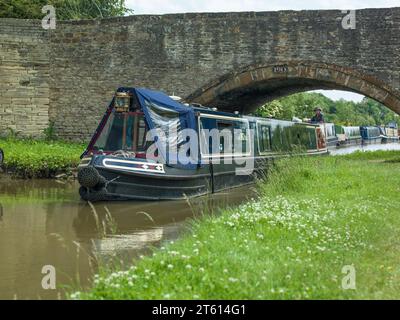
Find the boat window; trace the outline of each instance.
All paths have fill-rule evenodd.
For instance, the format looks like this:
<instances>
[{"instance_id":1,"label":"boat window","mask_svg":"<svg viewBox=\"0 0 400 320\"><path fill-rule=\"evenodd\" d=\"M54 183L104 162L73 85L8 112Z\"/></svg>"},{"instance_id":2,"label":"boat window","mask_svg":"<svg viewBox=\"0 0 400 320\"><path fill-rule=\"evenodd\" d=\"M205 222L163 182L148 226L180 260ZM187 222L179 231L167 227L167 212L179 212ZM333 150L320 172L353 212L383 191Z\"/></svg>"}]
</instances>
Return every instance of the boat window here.
<instances>
[{"instance_id":1,"label":"boat window","mask_svg":"<svg viewBox=\"0 0 400 320\"><path fill-rule=\"evenodd\" d=\"M147 141L146 140L147 127L143 113L112 113L94 145L94 150L101 150L105 152L112 152L120 150L136 152L142 152L146 150Z\"/></svg>"},{"instance_id":2,"label":"boat window","mask_svg":"<svg viewBox=\"0 0 400 320\"><path fill-rule=\"evenodd\" d=\"M146 124L144 118L140 118L138 128L138 140L137 147L138 145L138 150L143 150L143 152L146 148L145 149L146 143L146 132L147 132L146 128Z\"/></svg>"},{"instance_id":3,"label":"boat window","mask_svg":"<svg viewBox=\"0 0 400 320\"><path fill-rule=\"evenodd\" d=\"M311 126L306 126L299 123L294 124L286 121L270 119L268 124L270 141L270 150L264 148L268 146L263 146L261 142L259 143L260 153L270 151L279 153L284 152L306 152L306 150L312 150L316 149L316 142L315 127ZM263 134L259 131L262 123L258 123L258 133L261 140Z\"/></svg>"},{"instance_id":4,"label":"boat window","mask_svg":"<svg viewBox=\"0 0 400 320\"><path fill-rule=\"evenodd\" d=\"M289 122L282 121L276 120L271 120L270 128L271 132L270 131L271 143L272 151L277 152L289 151L290 149L290 133L292 124Z\"/></svg>"},{"instance_id":5,"label":"boat window","mask_svg":"<svg viewBox=\"0 0 400 320\"><path fill-rule=\"evenodd\" d=\"M259 152L261 153L271 151L271 131L270 126L262 124L258 125L258 134L259 148Z\"/></svg>"},{"instance_id":6,"label":"boat window","mask_svg":"<svg viewBox=\"0 0 400 320\"><path fill-rule=\"evenodd\" d=\"M222 117L211 115L202 115L200 118L200 127L202 139L201 140L201 151L203 156L241 156L250 154L250 137L249 122L245 119L238 119L227 117ZM219 134L218 141L214 141L215 137L211 134L213 129L217 129Z\"/></svg>"},{"instance_id":7,"label":"boat window","mask_svg":"<svg viewBox=\"0 0 400 320\"><path fill-rule=\"evenodd\" d=\"M232 122L218 120L217 123L217 129L218 129L220 133L219 150L220 153L225 153L229 154L233 153L234 150L233 145L234 127L234 123Z\"/></svg>"}]
</instances>

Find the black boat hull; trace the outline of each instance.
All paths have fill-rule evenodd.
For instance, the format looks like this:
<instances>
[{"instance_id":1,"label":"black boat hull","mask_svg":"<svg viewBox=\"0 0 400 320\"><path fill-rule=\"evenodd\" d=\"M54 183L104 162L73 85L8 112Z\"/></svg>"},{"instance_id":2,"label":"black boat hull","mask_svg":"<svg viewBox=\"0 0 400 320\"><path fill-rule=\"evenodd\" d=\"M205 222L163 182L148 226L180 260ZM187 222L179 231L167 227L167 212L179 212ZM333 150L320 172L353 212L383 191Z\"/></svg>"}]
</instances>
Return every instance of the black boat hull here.
<instances>
[{"instance_id":1,"label":"black boat hull","mask_svg":"<svg viewBox=\"0 0 400 320\"><path fill-rule=\"evenodd\" d=\"M139 171L105 167L104 162L111 159L104 156L95 156L80 167L80 170L91 168L98 177L96 182L89 186L81 180L79 181L81 185L80 194L82 199L90 201L135 200L179 200L199 196L254 183L255 179L265 176L265 172L271 165L275 158L273 157L260 157L252 158L253 164L250 171L245 170L246 159L242 159L242 164L230 163L207 164L202 166L195 170L185 170L162 165L160 172L149 172L149 169ZM128 162L129 160L113 159L110 161L123 161ZM149 163L143 161L141 166L145 166Z\"/></svg>"}]
</instances>

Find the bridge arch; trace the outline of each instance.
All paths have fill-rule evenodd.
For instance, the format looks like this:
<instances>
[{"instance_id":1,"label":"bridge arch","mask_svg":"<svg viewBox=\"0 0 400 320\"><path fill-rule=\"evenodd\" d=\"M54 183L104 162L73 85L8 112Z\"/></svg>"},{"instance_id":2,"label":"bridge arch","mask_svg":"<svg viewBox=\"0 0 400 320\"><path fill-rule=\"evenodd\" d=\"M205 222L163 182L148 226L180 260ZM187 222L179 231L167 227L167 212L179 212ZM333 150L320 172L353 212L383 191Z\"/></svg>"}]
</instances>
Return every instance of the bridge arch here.
<instances>
[{"instance_id":1,"label":"bridge arch","mask_svg":"<svg viewBox=\"0 0 400 320\"><path fill-rule=\"evenodd\" d=\"M267 102L294 93L320 89L349 91L365 95L383 104L400 115L400 95L389 85L371 75L367 75L354 69L333 64L313 62L280 62L272 64L251 65L240 70L225 75L214 80L186 97L186 101L199 103L203 105L211 106L226 111L238 111L246 114L255 110Z\"/></svg>"}]
</instances>

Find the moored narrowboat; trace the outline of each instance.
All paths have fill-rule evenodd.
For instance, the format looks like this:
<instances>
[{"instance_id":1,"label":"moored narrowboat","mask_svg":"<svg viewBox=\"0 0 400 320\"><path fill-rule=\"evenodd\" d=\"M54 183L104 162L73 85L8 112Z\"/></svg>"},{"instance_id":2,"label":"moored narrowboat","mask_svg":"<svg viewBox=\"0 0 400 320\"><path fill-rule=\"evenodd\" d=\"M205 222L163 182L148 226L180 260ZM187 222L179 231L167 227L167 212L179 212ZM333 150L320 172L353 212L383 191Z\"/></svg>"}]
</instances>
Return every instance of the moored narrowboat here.
<instances>
[{"instance_id":1,"label":"moored narrowboat","mask_svg":"<svg viewBox=\"0 0 400 320\"><path fill-rule=\"evenodd\" d=\"M318 125L240 115L236 113L221 112L216 109L182 103L161 92L140 88L121 88L117 91L82 157L78 173L78 179L81 186L79 192L82 199L91 201L136 199L149 200L168 200L203 195L250 183L267 168L271 159L295 154L318 155L327 153L325 133L322 127Z\"/></svg>"},{"instance_id":2,"label":"moored narrowboat","mask_svg":"<svg viewBox=\"0 0 400 320\"><path fill-rule=\"evenodd\" d=\"M339 139L339 144L342 145L353 145L360 144L362 140L361 134L360 127L356 126L338 126L337 124L336 128L336 132L337 136Z\"/></svg>"},{"instance_id":3,"label":"moored narrowboat","mask_svg":"<svg viewBox=\"0 0 400 320\"><path fill-rule=\"evenodd\" d=\"M399 142L399 138L398 127L397 123L393 122L385 126L382 126L380 127L382 139L382 143L394 143Z\"/></svg>"},{"instance_id":4,"label":"moored narrowboat","mask_svg":"<svg viewBox=\"0 0 400 320\"><path fill-rule=\"evenodd\" d=\"M374 144L381 143L382 141L382 136L379 127L375 126L362 126L360 127L360 131L362 138L362 144Z\"/></svg>"},{"instance_id":5,"label":"moored narrowboat","mask_svg":"<svg viewBox=\"0 0 400 320\"><path fill-rule=\"evenodd\" d=\"M336 127L334 123L325 123L323 125L325 129L326 143L328 148L332 148L336 147L340 145L339 138L336 133Z\"/></svg>"}]
</instances>

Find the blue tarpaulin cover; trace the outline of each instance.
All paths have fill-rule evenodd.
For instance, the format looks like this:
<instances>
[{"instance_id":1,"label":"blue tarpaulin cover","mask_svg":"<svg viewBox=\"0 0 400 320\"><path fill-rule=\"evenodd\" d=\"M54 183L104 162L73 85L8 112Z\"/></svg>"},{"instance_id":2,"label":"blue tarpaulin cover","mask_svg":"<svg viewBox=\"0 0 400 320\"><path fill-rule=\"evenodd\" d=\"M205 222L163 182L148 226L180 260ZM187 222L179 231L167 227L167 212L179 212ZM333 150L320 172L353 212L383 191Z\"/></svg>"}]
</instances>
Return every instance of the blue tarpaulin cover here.
<instances>
[{"instance_id":1,"label":"blue tarpaulin cover","mask_svg":"<svg viewBox=\"0 0 400 320\"><path fill-rule=\"evenodd\" d=\"M150 130L154 129L158 129L166 135L163 140L157 135L153 137L158 145L158 149L168 165L189 169L195 169L198 165L198 159L191 159L190 163L180 163L178 159L176 163L176 150L178 146L186 141L186 137L180 136L179 132L185 129L191 129L197 131L197 125L194 110L190 107L182 104L174 100L163 92L155 91L143 88L125 88L123 87L118 89L118 92L127 92L136 93L140 104L145 115L146 120ZM168 135L169 130L174 128L178 130L177 134ZM165 152L162 144L167 145L167 151Z\"/></svg>"},{"instance_id":2,"label":"blue tarpaulin cover","mask_svg":"<svg viewBox=\"0 0 400 320\"><path fill-rule=\"evenodd\" d=\"M146 107L145 99L146 100L153 103L156 105L169 109L178 113L179 113L179 119L180 117L182 129L188 128L196 130L196 122L194 110L190 107L184 105L174 100L167 95L161 92L151 90L142 88L136 89L137 95L144 110L145 114L149 110ZM149 125L154 125L154 123L152 124L149 123Z\"/></svg>"}]
</instances>

